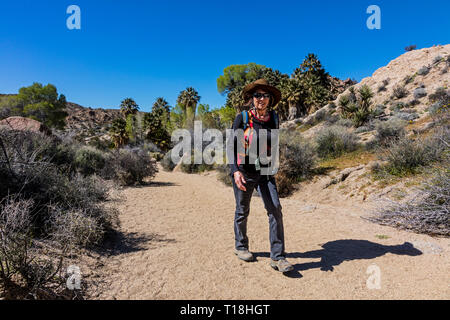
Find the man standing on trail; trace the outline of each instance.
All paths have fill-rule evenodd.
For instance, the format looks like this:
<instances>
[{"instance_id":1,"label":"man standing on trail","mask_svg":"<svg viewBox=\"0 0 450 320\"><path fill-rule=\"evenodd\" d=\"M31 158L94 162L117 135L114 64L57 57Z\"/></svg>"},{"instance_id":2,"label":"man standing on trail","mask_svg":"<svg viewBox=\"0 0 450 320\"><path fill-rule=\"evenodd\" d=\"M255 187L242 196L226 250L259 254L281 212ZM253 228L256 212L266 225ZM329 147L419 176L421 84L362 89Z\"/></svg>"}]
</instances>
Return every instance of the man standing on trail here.
<instances>
[{"instance_id":1,"label":"man standing on trail","mask_svg":"<svg viewBox=\"0 0 450 320\"><path fill-rule=\"evenodd\" d=\"M250 202L254 189L257 188L266 208L269 219L271 267L282 272L293 271L293 267L286 259L282 213L282 209L279 199L274 176L268 173L267 166L262 163L260 155L265 154L270 155L271 129L278 129L278 117L274 110L269 112L269 108L273 108L281 99L281 93L277 88L272 86L264 79L259 79L245 87L242 94L246 103L245 107L250 110L238 114L234 121L232 128L235 134L232 147L234 159L230 166L236 205L234 224L235 238L235 254L241 259L247 262L254 260L253 254L249 250L249 244L247 234L247 220L250 209ZM249 150L252 143L257 145L258 149L260 145L258 138L260 129L265 129L267 133L267 150L261 150L257 150L256 161L253 161ZM240 129L244 131L244 139L239 139L239 135L235 132ZM245 150L241 154L239 150Z\"/></svg>"}]
</instances>

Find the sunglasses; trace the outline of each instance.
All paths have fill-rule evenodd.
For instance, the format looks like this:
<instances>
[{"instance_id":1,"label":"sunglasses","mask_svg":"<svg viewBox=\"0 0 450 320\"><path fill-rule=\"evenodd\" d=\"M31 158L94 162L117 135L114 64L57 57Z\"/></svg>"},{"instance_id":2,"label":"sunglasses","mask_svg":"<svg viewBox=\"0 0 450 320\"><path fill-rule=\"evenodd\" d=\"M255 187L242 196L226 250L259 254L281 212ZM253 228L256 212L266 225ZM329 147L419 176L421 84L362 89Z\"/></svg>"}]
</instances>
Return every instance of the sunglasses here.
<instances>
[{"instance_id":1,"label":"sunglasses","mask_svg":"<svg viewBox=\"0 0 450 320\"><path fill-rule=\"evenodd\" d=\"M270 98L271 96L271 94L269 93L254 93L253 96L254 98L258 99L262 97L266 98Z\"/></svg>"}]
</instances>

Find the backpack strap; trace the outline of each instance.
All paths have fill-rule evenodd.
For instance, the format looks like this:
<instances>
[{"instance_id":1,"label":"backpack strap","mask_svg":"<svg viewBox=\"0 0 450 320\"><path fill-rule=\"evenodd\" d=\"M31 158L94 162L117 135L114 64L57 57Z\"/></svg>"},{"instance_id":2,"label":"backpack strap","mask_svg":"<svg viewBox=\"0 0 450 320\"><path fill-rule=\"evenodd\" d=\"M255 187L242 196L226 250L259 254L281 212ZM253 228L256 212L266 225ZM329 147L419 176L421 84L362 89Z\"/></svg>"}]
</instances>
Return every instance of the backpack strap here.
<instances>
[{"instance_id":1,"label":"backpack strap","mask_svg":"<svg viewBox=\"0 0 450 320\"><path fill-rule=\"evenodd\" d=\"M279 129L279 121L278 114L274 111L276 110L272 110L271 113L272 113L271 117L272 115L275 125L275 129Z\"/></svg>"},{"instance_id":2,"label":"backpack strap","mask_svg":"<svg viewBox=\"0 0 450 320\"><path fill-rule=\"evenodd\" d=\"M242 110L242 115L243 121L244 131L246 130L249 124L249 119L248 112L244 110L243 112Z\"/></svg>"}]
</instances>

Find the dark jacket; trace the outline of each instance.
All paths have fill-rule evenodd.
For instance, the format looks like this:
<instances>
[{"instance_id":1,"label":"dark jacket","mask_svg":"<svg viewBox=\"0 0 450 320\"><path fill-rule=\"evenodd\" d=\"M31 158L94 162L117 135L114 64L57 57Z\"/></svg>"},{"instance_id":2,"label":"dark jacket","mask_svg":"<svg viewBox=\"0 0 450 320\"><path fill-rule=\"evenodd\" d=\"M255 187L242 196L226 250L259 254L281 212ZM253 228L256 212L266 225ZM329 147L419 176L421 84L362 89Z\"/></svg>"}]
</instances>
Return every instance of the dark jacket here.
<instances>
[{"instance_id":1,"label":"dark jacket","mask_svg":"<svg viewBox=\"0 0 450 320\"><path fill-rule=\"evenodd\" d=\"M238 165L237 158L237 146L238 140L236 135L233 140L234 146L234 154L233 152L234 159L233 163L229 164L231 177L236 171L240 171L244 173L256 174L261 172L256 169L256 165L253 163L249 163L249 156L246 156L243 164ZM257 139L259 136L259 129L267 129L267 155L270 156L271 129L277 129L276 127L277 125L274 119L275 115L273 110L270 114L270 119L265 122L259 120L253 117L253 127L255 131ZM240 129L244 129L244 125L243 116L241 112L236 117L233 124L231 129L235 130ZM257 143L257 148L259 153L259 140L254 140L253 143ZM270 165L261 165L261 167L267 167Z\"/></svg>"}]
</instances>

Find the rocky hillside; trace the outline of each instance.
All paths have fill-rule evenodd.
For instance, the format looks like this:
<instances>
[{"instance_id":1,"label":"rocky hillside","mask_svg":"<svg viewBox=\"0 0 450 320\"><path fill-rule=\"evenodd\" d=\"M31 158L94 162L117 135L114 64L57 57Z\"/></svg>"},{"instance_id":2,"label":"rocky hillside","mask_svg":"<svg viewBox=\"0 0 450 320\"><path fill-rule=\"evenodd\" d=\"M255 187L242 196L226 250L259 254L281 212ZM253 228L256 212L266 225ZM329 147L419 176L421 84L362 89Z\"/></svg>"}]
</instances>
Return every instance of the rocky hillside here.
<instances>
[{"instance_id":1,"label":"rocky hillside","mask_svg":"<svg viewBox=\"0 0 450 320\"><path fill-rule=\"evenodd\" d=\"M372 108L377 110L381 119L386 120L393 116L411 122L427 124L425 120L429 115L430 107L433 103L431 97L439 87L449 93L450 71L450 45L436 46L407 52L392 61L386 66L380 68L374 72L372 76L365 78L353 87L356 91L364 85L368 85L374 94L372 101ZM326 125L320 121L333 113L340 111L340 98L350 93L350 87L341 92L334 101L308 116L283 123L281 127L293 129L305 124L312 127L304 133L305 137L309 137ZM366 139L367 133L362 135Z\"/></svg>"},{"instance_id":2,"label":"rocky hillside","mask_svg":"<svg viewBox=\"0 0 450 320\"><path fill-rule=\"evenodd\" d=\"M442 93L450 97L449 83L450 79L450 44L406 52L383 67L375 71L372 76L365 78L354 86L356 92L363 85L369 86L374 94L372 101L372 108L380 110L376 119L385 121L395 118L406 120L407 124L405 128L407 135L412 135L426 131L436 124L430 114L436 103L433 97L438 89ZM317 203L325 203L337 200L347 200L353 205L376 201L386 197L407 201L415 197L414 187L422 177L413 176L386 181L374 181L371 177L371 169L376 165L381 163L375 151L357 151L329 161L323 161L322 166L331 170L326 170L326 174L317 176L311 181L303 182L298 186L301 192L295 193L292 197L302 197L311 201L311 208ZM307 117L297 119L283 123L282 127L289 130L299 130L304 138L313 140L317 133L324 128L336 122L337 115L340 110L339 102L341 97L350 93L349 87L332 102ZM348 132L355 133L363 146L374 140L376 132L370 123L358 129L348 125Z\"/></svg>"},{"instance_id":3,"label":"rocky hillside","mask_svg":"<svg viewBox=\"0 0 450 320\"><path fill-rule=\"evenodd\" d=\"M87 130L92 129L99 130L104 127L111 123L116 118L120 117L120 110L116 109L100 109L102 108L95 109L88 107L87 108L68 101L66 111L68 112L68 116L66 119L66 128L69 130Z\"/></svg>"},{"instance_id":4,"label":"rocky hillside","mask_svg":"<svg viewBox=\"0 0 450 320\"><path fill-rule=\"evenodd\" d=\"M120 117L120 110L116 109L104 109L100 108L94 109L89 107L87 108L68 101L66 110L68 114L66 121L66 127L65 131L88 140L94 137L109 139L107 135L108 130L113 120Z\"/></svg>"},{"instance_id":5,"label":"rocky hillside","mask_svg":"<svg viewBox=\"0 0 450 320\"><path fill-rule=\"evenodd\" d=\"M396 112L396 106L400 109L413 105L416 115L409 118L413 120L426 116L426 108L431 105L428 97L439 88L445 88L447 91L450 80L450 45L438 46L408 52L393 60L386 66L375 71L371 77L364 78L355 88L359 88L364 85L368 85L375 94L373 101L375 106L382 105L389 108L387 114L392 114ZM341 96L349 93L349 89L340 94L334 102L335 105L339 106L339 100Z\"/></svg>"}]
</instances>

